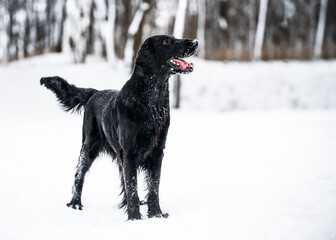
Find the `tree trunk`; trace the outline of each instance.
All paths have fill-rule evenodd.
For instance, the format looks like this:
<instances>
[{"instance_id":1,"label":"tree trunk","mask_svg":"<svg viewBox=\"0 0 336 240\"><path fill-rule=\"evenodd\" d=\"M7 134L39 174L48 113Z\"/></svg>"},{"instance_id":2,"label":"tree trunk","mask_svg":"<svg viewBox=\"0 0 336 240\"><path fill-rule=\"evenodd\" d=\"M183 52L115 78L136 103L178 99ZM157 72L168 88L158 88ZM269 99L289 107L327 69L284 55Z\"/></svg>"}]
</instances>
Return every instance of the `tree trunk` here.
<instances>
[{"instance_id":1,"label":"tree trunk","mask_svg":"<svg viewBox=\"0 0 336 240\"><path fill-rule=\"evenodd\" d=\"M268 0L260 0L259 13L257 28L255 38L254 52L253 56L254 60L260 60L261 58L263 41L264 39L264 35L266 20L267 10Z\"/></svg>"},{"instance_id":2,"label":"tree trunk","mask_svg":"<svg viewBox=\"0 0 336 240\"><path fill-rule=\"evenodd\" d=\"M114 46L114 33L115 25L116 11L116 7L115 0L109 0L108 5L108 22L107 26L105 39L106 43L106 48L107 60L110 65L115 65L116 59L115 51Z\"/></svg>"},{"instance_id":3,"label":"tree trunk","mask_svg":"<svg viewBox=\"0 0 336 240\"><path fill-rule=\"evenodd\" d=\"M198 14L197 33L197 38L199 41L200 45L198 51L198 55L200 58L204 58L205 56L205 47L204 49L205 43L205 23L206 7L205 0L198 0Z\"/></svg>"},{"instance_id":4,"label":"tree trunk","mask_svg":"<svg viewBox=\"0 0 336 240\"><path fill-rule=\"evenodd\" d=\"M62 42L64 31L64 24L66 16L66 1L68 0L63 0L61 13L61 17L58 28L58 33L56 41L55 51L57 52L61 52L62 50Z\"/></svg>"},{"instance_id":5,"label":"tree trunk","mask_svg":"<svg viewBox=\"0 0 336 240\"><path fill-rule=\"evenodd\" d=\"M175 20L173 34L176 38L183 38L185 19L186 12L187 6L187 0L179 0L176 17ZM180 101L181 81L181 77L180 75L176 75L174 76L173 91L173 103L172 107L175 108L179 108L180 106Z\"/></svg>"},{"instance_id":6,"label":"tree trunk","mask_svg":"<svg viewBox=\"0 0 336 240\"><path fill-rule=\"evenodd\" d=\"M174 78L174 84L173 88L174 96L174 102L172 107L177 109L180 108L180 97L181 93L180 95L181 89L181 75L175 75Z\"/></svg>"},{"instance_id":7,"label":"tree trunk","mask_svg":"<svg viewBox=\"0 0 336 240\"><path fill-rule=\"evenodd\" d=\"M8 54L7 50L8 42L7 28L8 22L7 23L8 16L6 2L5 0L0 2L0 63L7 63L8 61Z\"/></svg>"},{"instance_id":8,"label":"tree trunk","mask_svg":"<svg viewBox=\"0 0 336 240\"><path fill-rule=\"evenodd\" d=\"M324 37L324 33L326 20L326 16L328 0L321 0L320 5L319 17L316 35L315 41L314 52L314 58L321 58L322 46Z\"/></svg>"},{"instance_id":9,"label":"tree trunk","mask_svg":"<svg viewBox=\"0 0 336 240\"><path fill-rule=\"evenodd\" d=\"M134 37L139 28L141 22L144 15L144 12L149 9L149 4L145 2L141 2L137 11L129 27L128 32L128 36L125 49L124 52L124 64L128 67L130 68L132 64L132 61L134 53Z\"/></svg>"},{"instance_id":10,"label":"tree trunk","mask_svg":"<svg viewBox=\"0 0 336 240\"><path fill-rule=\"evenodd\" d=\"M249 54L248 58L250 61L253 57L253 49L255 38L255 33L256 21L255 16L256 18L256 13L255 8L256 10L255 3L256 5L255 0L250 0L249 3L249 14L248 19L249 27L248 25L249 31L248 44L247 44L249 51L248 55Z\"/></svg>"}]
</instances>

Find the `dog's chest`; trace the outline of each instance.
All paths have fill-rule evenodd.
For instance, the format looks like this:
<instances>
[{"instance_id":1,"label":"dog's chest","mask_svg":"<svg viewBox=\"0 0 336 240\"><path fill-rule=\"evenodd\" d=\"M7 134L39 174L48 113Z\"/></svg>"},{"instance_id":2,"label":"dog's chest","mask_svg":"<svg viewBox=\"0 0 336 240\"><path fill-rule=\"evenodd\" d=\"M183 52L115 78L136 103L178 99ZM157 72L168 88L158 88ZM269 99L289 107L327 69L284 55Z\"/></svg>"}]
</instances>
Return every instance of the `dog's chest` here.
<instances>
[{"instance_id":1,"label":"dog's chest","mask_svg":"<svg viewBox=\"0 0 336 240\"><path fill-rule=\"evenodd\" d=\"M143 149L146 149L144 155L147 156L151 153L154 148L165 143L160 142L166 137L162 134L167 133L166 129L168 125L167 124L169 116L169 105L168 107L160 106L161 107L156 107L150 108L150 114L145 122L144 129L144 133L145 137L142 139L146 139L147 140L141 142L146 145Z\"/></svg>"},{"instance_id":2,"label":"dog's chest","mask_svg":"<svg viewBox=\"0 0 336 240\"><path fill-rule=\"evenodd\" d=\"M158 85L153 85L150 89L146 94L144 97L143 95L141 99L142 105L147 110L143 111L145 112L145 117L144 117L146 125L148 125L148 127L153 127L157 129L161 129L165 124L168 116L169 116L169 93L166 89L166 87L162 89L160 89Z\"/></svg>"},{"instance_id":3,"label":"dog's chest","mask_svg":"<svg viewBox=\"0 0 336 240\"><path fill-rule=\"evenodd\" d=\"M149 103L149 108L148 115L146 121L146 123L149 127L152 126L160 129L166 122L169 112L169 107L163 106L156 106Z\"/></svg>"}]
</instances>

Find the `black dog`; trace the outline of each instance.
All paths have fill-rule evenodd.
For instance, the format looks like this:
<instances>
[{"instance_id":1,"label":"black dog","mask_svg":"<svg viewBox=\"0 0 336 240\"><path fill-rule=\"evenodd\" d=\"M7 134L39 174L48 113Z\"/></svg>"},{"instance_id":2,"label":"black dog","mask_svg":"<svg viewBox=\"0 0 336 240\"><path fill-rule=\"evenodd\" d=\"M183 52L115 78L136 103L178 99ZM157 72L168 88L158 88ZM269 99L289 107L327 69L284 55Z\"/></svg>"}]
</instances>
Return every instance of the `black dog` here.
<instances>
[{"instance_id":1,"label":"black dog","mask_svg":"<svg viewBox=\"0 0 336 240\"><path fill-rule=\"evenodd\" d=\"M59 77L49 77L41 78L40 83L55 93L59 101L66 111L80 111L84 106L83 140L73 188L73 198L66 206L82 210L81 196L85 175L93 162L100 152L106 152L116 159L119 167L123 198L120 208L127 206L128 219L141 219L140 209L140 203L137 190L137 170L140 168L145 171L148 192L147 199L149 217L168 217L168 214L162 214L159 203L159 190L161 166L170 119L169 98L168 79L172 74L181 73L189 73L193 71L193 64L185 62L182 58L192 56L198 48L198 40L178 39L171 36L160 35L148 38L142 45L137 57L133 74L120 91L112 90L99 91L91 88L78 88Z\"/></svg>"}]
</instances>

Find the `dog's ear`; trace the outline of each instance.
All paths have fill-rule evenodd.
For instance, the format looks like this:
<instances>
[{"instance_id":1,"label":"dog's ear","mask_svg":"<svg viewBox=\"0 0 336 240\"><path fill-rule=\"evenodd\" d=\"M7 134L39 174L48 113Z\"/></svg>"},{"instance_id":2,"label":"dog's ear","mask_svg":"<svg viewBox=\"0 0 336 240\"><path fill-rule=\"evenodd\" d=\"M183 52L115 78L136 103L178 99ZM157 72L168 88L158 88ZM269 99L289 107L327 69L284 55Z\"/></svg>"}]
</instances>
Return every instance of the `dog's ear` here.
<instances>
[{"instance_id":1,"label":"dog's ear","mask_svg":"<svg viewBox=\"0 0 336 240\"><path fill-rule=\"evenodd\" d=\"M137 64L135 67L134 73L139 76L140 79L144 78L146 75L144 68L140 65L142 64Z\"/></svg>"},{"instance_id":2,"label":"dog's ear","mask_svg":"<svg viewBox=\"0 0 336 240\"><path fill-rule=\"evenodd\" d=\"M139 60L146 59L153 56L155 51L154 52L154 48L151 37L150 39L149 37L141 46L140 51L139 49L137 60Z\"/></svg>"},{"instance_id":3,"label":"dog's ear","mask_svg":"<svg viewBox=\"0 0 336 240\"><path fill-rule=\"evenodd\" d=\"M153 43L152 42L152 38L147 38L149 39L146 39L144 43L142 45L140 50L148 50L152 52L154 51Z\"/></svg>"},{"instance_id":4,"label":"dog's ear","mask_svg":"<svg viewBox=\"0 0 336 240\"><path fill-rule=\"evenodd\" d=\"M136 61L136 65L137 66L141 68L136 69L140 76L145 76L152 72L155 68L157 64L157 57L155 53L155 47L154 49L152 38L148 38L142 45L138 53Z\"/></svg>"}]
</instances>

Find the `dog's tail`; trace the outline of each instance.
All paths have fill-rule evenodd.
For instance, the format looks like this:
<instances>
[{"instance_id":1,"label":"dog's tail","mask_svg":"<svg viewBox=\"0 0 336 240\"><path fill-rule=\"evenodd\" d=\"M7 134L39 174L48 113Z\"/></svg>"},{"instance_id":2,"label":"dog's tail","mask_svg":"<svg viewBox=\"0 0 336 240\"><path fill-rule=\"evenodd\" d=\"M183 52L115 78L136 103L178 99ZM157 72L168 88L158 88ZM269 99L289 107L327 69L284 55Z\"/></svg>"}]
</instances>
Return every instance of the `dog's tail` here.
<instances>
[{"instance_id":1,"label":"dog's tail","mask_svg":"<svg viewBox=\"0 0 336 240\"><path fill-rule=\"evenodd\" d=\"M98 90L90 88L79 88L66 82L65 80L57 76L52 77L42 77L39 84L43 85L48 89L55 93L61 105L65 111L79 112L83 108L94 93L98 92Z\"/></svg>"}]
</instances>

